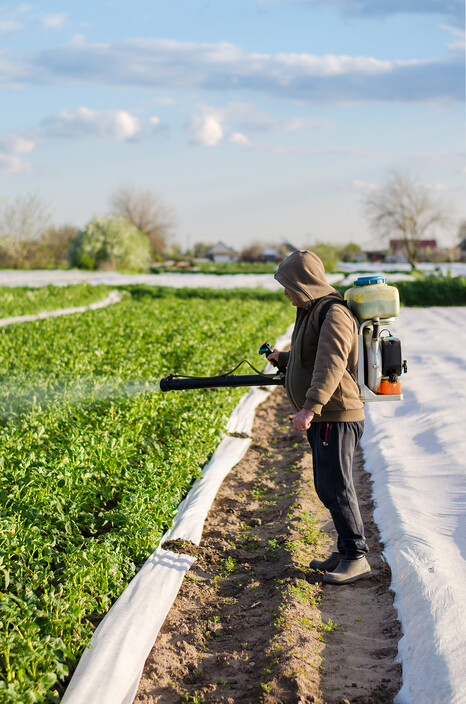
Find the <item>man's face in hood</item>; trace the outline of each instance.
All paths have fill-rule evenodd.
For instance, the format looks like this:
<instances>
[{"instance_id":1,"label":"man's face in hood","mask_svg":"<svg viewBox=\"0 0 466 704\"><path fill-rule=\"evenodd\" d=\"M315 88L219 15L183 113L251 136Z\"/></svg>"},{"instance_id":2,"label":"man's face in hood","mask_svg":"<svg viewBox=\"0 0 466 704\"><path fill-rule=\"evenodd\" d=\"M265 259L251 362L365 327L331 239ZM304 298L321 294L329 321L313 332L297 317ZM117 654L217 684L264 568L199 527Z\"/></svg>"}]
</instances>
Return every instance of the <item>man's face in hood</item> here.
<instances>
[{"instance_id":1,"label":"man's face in hood","mask_svg":"<svg viewBox=\"0 0 466 704\"><path fill-rule=\"evenodd\" d=\"M303 303L301 299L294 293L286 288L284 288L284 295L289 297L290 300L293 306L299 307L303 307Z\"/></svg>"},{"instance_id":2,"label":"man's face in hood","mask_svg":"<svg viewBox=\"0 0 466 704\"><path fill-rule=\"evenodd\" d=\"M274 278L284 287L294 306L306 309L313 301L336 291L327 283L323 263L315 253L305 250L294 252L280 264Z\"/></svg>"}]
</instances>

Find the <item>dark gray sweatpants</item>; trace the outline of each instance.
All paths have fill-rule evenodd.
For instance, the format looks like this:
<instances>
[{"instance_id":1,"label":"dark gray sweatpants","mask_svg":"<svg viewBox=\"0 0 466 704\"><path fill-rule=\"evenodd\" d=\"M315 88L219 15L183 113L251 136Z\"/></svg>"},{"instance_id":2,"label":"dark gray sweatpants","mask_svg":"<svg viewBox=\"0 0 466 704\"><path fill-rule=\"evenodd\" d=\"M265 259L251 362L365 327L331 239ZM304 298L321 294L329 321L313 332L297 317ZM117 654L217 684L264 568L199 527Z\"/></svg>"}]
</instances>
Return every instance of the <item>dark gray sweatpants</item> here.
<instances>
[{"instance_id":1,"label":"dark gray sweatpants","mask_svg":"<svg viewBox=\"0 0 466 704\"><path fill-rule=\"evenodd\" d=\"M364 530L353 482L352 472L354 452L364 430L364 421L359 422L313 423L307 431L307 436L312 449L315 488L319 498L331 514L338 536L337 546L339 551L346 554L347 558L352 559L369 552L364 535Z\"/></svg>"}]
</instances>

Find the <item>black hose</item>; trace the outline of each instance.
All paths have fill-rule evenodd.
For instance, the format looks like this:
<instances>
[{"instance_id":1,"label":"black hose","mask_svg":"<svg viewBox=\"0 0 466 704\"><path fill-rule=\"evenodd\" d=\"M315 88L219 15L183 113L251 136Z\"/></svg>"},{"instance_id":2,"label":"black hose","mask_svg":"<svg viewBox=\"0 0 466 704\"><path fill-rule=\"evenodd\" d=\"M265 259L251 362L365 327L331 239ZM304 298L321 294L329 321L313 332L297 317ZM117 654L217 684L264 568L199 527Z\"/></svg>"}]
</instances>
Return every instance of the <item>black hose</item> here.
<instances>
[{"instance_id":1,"label":"black hose","mask_svg":"<svg viewBox=\"0 0 466 704\"><path fill-rule=\"evenodd\" d=\"M161 379L160 384L161 391L213 388L231 387L252 386L284 385L285 375L277 376L264 376L259 374L257 375L223 375L215 377L181 378L174 378L170 375L169 377Z\"/></svg>"}]
</instances>

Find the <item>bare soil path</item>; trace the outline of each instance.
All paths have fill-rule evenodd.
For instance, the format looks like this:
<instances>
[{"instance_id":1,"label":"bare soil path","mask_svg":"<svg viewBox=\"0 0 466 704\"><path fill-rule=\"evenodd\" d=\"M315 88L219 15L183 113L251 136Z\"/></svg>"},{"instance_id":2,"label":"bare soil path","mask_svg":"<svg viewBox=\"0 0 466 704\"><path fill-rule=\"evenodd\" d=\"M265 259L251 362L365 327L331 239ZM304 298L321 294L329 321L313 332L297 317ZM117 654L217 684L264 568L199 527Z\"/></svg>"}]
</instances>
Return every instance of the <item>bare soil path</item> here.
<instances>
[{"instance_id":1,"label":"bare soil path","mask_svg":"<svg viewBox=\"0 0 466 704\"><path fill-rule=\"evenodd\" d=\"M355 479L370 549L371 577L347 586L322 585L320 575L306 568L313 557L327 556L336 541L330 516L317 499L313 487L311 453L304 433L292 429L290 407L282 390L275 391L257 411L251 447L243 460L234 468L221 487L207 520L197 560L187 576L145 666L136 702L140 704L194 702L257 704L390 704L401 685L401 666L395 662L400 631L389 589L391 571L381 558L382 548L372 514L371 484L359 452L355 468ZM184 553L190 549L186 544L179 547Z\"/></svg>"}]
</instances>

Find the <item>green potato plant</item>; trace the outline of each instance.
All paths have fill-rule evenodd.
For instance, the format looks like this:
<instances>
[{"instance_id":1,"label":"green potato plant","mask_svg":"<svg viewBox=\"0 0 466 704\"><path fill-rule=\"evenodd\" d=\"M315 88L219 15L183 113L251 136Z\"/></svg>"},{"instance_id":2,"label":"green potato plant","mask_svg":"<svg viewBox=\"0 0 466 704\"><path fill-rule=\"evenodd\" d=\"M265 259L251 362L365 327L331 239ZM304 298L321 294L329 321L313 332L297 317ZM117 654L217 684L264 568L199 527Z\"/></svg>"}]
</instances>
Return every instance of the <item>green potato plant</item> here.
<instances>
[{"instance_id":1,"label":"green potato plant","mask_svg":"<svg viewBox=\"0 0 466 704\"><path fill-rule=\"evenodd\" d=\"M102 285L92 285L84 283L64 287L52 285L34 288L18 287L0 287L0 319L15 316L36 314L41 312L76 306L88 305L105 298L109 292L109 287Z\"/></svg>"},{"instance_id":2,"label":"green potato plant","mask_svg":"<svg viewBox=\"0 0 466 704\"><path fill-rule=\"evenodd\" d=\"M210 375L231 369L243 356L257 362L257 349L264 339L272 340L291 323L289 307L275 296L253 295L203 296L166 291L159 297L139 289L115 306L72 316L50 319L0 329L0 588L0 703L58 701L65 680L90 638L93 629L157 545L186 493L217 445L229 414L245 390L229 389L161 393L157 389L160 378L175 370L194 375Z\"/></svg>"}]
</instances>

